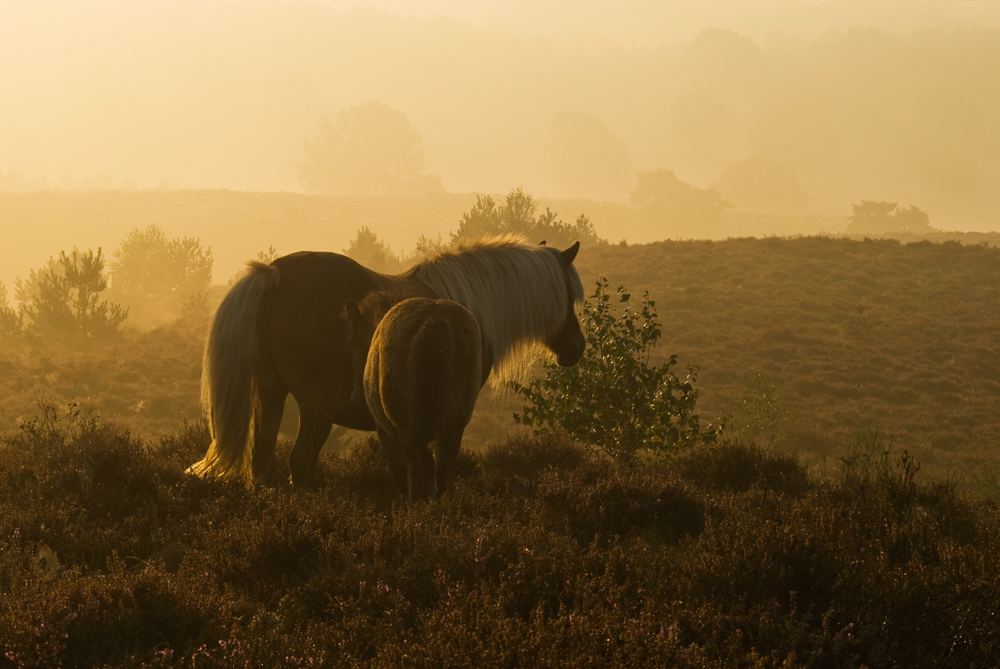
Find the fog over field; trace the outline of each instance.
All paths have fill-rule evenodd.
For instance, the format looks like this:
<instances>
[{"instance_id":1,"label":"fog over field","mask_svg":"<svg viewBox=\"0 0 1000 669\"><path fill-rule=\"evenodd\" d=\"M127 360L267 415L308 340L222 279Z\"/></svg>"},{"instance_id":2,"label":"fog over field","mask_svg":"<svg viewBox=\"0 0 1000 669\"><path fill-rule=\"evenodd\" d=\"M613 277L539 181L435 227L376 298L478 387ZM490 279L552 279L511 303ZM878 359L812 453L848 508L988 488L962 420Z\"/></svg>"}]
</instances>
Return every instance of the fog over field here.
<instances>
[{"instance_id":1,"label":"fog over field","mask_svg":"<svg viewBox=\"0 0 1000 669\"><path fill-rule=\"evenodd\" d=\"M743 1L615 3L525 2L481 3L439 2L133 2L98 0L87 2L5 2L0 8L0 192L172 189L218 189L328 193L395 191L401 185L361 179L309 180L307 142L322 149L323 128L344 130L348 111L375 104L410 133L386 137L383 148L365 147L365 161L409 146L408 169L423 177L402 189L412 191L503 194L519 186L539 198L577 198L628 203L639 171L669 170L690 187L718 190L730 216L745 212L820 213L843 221L861 200L894 201L929 212L932 226L947 230L996 230L1000 175L1000 3L981 1ZM117 244L122 231L44 220L39 235L81 247ZM717 236L696 223L661 234L595 219L599 232L611 240ZM7 284L56 251L20 241L17 253L4 249L0 277ZM422 229L390 240L398 249L412 246ZM19 228L23 223L0 210L0 227ZM352 222L332 239L347 240L357 226ZM785 232L760 224L759 234Z\"/></svg>"},{"instance_id":2,"label":"fog over field","mask_svg":"<svg viewBox=\"0 0 1000 669\"><path fill-rule=\"evenodd\" d=\"M1000 0L10 0L0 0L0 667L513 667L984 667L1000 662Z\"/></svg>"}]
</instances>

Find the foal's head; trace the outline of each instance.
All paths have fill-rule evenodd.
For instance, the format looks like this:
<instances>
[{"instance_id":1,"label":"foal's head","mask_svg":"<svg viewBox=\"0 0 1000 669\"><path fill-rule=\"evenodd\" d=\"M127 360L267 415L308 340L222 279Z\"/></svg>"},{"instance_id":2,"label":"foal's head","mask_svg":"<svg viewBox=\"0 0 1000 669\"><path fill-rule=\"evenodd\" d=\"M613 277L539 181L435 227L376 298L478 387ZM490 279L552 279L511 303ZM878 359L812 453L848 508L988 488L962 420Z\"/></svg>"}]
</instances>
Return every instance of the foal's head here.
<instances>
[{"instance_id":1,"label":"foal's head","mask_svg":"<svg viewBox=\"0 0 1000 669\"><path fill-rule=\"evenodd\" d=\"M353 387L350 401L356 409L367 411L364 389L364 374L368 356L375 330L381 320L394 304L401 300L402 296L382 291L376 291L367 294L359 304L349 300L345 305L342 316L348 321L347 350L353 376Z\"/></svg>"}]
</instances>

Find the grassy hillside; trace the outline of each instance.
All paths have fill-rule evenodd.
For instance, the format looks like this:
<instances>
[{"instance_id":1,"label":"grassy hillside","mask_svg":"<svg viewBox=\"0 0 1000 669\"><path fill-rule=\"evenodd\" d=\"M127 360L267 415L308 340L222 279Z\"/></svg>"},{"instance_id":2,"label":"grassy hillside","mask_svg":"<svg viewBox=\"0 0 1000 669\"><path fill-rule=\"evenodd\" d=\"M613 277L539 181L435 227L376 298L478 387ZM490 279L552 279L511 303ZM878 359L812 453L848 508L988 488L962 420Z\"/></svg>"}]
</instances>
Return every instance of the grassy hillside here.
<instances>
[{"instance_id":1,"label":"grassy hillside","mask_svg":"<svg viewBox=\"0 0 1000 669\"><path fill-rule=\"evenodd\" d=\"M581 251L578 261L583 275L603 274L636 293L647 289L657 303L666 334L657 355L675 354L701 368L702 408L706 414L734 414L733 426L790 448L828 457L841 451L860 429L876 429L892 436L897 447L909 449L939 475L949 468L966 474L985 462L996 462L1000 424L1000 248L951 242L902 244L893 240L863 241L815 237L794 239L733 239L721 242L664 242L640 246L612 246ZM771 407L746 395L762 383L771 389ZM761 433L761 414L775 418L772 431Z\"/></svg>"},{"instance_id":2,"label":"grassy hillside","mask_svg":"<svg viewBox=\"0 0 1000 669\"><path fill-rule=\"evenodd\" d=\"M813 238L786 239L770 238L583 248L577 261L588 291L599 273L639 294L648 289L664 324L664 336L653 357L660 360L672 353L701 368L699 410L706 419L731 414L730 432L769 441L785 451L803 452L810 467L840 455L862 431L878 431L918 457L935 477L955 472L970 478L997 462L1000 425L1000 250L982 245ZM171 433L184 420L200 417L198 402L202 332L163 327L110 346L57 349L22 346L0 350L0 429L10 429L35 412L39 398L60 405L73 400L94 406L104 416L123 420L147 436ZM475 448L517 432L510 415L520 407L514 398L483 393L466 442ZM286 436L294 435L296 415L290 410L285 421Z\"/></svg>"},{"instance_id":3,"label":"grassy hillside","mask_svg":"<svg viewBox=\"0 0 1000 669\"><path fill-rule=\"evenodd\" d=\"M795 458L744 444L727 443L690 452L666 465L627 469L554 438L502 440L483 453L463 452L455 488L436 503L406 506L394 495L386 466L368 442L341 459L323 459L315 491L255 488L185 475L182 470L208 446L205 431L191 428L151 446L117 425L58 417L52 414L0 440L0 667L407 666L892 667L993 667L1000 656L997 633L1000 521L996 504L915 477L914 463L871 442L827 482L811 479Z\"/></svg>"}]
</instances>

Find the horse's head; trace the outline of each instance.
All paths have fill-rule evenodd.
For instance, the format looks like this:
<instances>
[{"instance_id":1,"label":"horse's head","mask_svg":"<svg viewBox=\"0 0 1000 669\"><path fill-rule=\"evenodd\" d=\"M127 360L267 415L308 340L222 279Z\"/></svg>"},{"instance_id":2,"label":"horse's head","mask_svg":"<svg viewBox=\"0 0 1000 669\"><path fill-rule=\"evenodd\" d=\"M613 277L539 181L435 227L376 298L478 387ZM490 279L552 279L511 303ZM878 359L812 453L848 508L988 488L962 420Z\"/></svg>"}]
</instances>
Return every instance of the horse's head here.
<instances>
[{"instance_id":1,"label":"horse's head","mask_svg":"<svg viewBox=\"0 0 1000 669\"><path fill-rule=\"evenodd\" d=\"M572 265L581 245L577 242L562 252L553 250L560 260L566 277L567 305L565 316L561 326L554 336L546 342L546 346L555 354L558 364L565 367L572 366L581 358L586 346L586 341L575 312L575 303L581 295L582 287L575 288L579 283L579 277Z\"/></svg>"}]
</instances>

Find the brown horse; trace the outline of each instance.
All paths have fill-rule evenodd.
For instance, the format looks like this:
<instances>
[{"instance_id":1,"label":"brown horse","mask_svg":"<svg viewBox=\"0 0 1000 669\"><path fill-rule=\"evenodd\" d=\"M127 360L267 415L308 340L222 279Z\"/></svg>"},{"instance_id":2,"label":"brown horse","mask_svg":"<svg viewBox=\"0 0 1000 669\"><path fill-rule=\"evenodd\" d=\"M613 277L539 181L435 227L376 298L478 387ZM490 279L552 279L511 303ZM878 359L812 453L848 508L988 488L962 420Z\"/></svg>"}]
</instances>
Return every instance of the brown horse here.
<instances>
[{"instance_id":1,"label":"brown horse","mask_svg":"<svg viewBox=\"0 0 1000 669\"><path fill-rule=\"evenodd\" d=\"M242 476L267 482L273 478L275 446L286 397L290 391L300 408L299 430L288 461L293 485L307 485L313 477L321 448L334 423L353 429L372 430L376 426L368 409L351 403L354 376L347 351L348 323L341 317L347 301L359 302L370 292L384 289L401 295L451 299L467 308L478 322L482 337L482 383L494 370L501 379L509 376L533 344L542 344L552 351L560 365L575 365L586 345L573 306L583 300L583 287L573 263L580 243L562 251L544 246L532 246L513 238L494 238L476 242L418 264L399 276L388 276L369 270L347 257L335 253L301 252L276 259L269 265L251 262L248 273L231 288L217 310L208 336L203 364L202 395L213 440L204 459L191 466L191 471L200 475Z\"/></svg>"},{"instance_id":2,"label":"brown horse","mask_svg":"<svg viewBox=\"0 0 1000 669\"><path fill-rule=\"evenodd\" d=\"M345 315L351 327L348 348L356 380L352 401L366 403L374 418L376 429L398 486L409 499L434 499L447 488L465 430L472 416L481 385L482 367L481 331L475 319L467 309L448 299L408 298L386 310L390 303L382 293L372 293L359 304L346 303Z\"/></svg>"}]
</instances>

